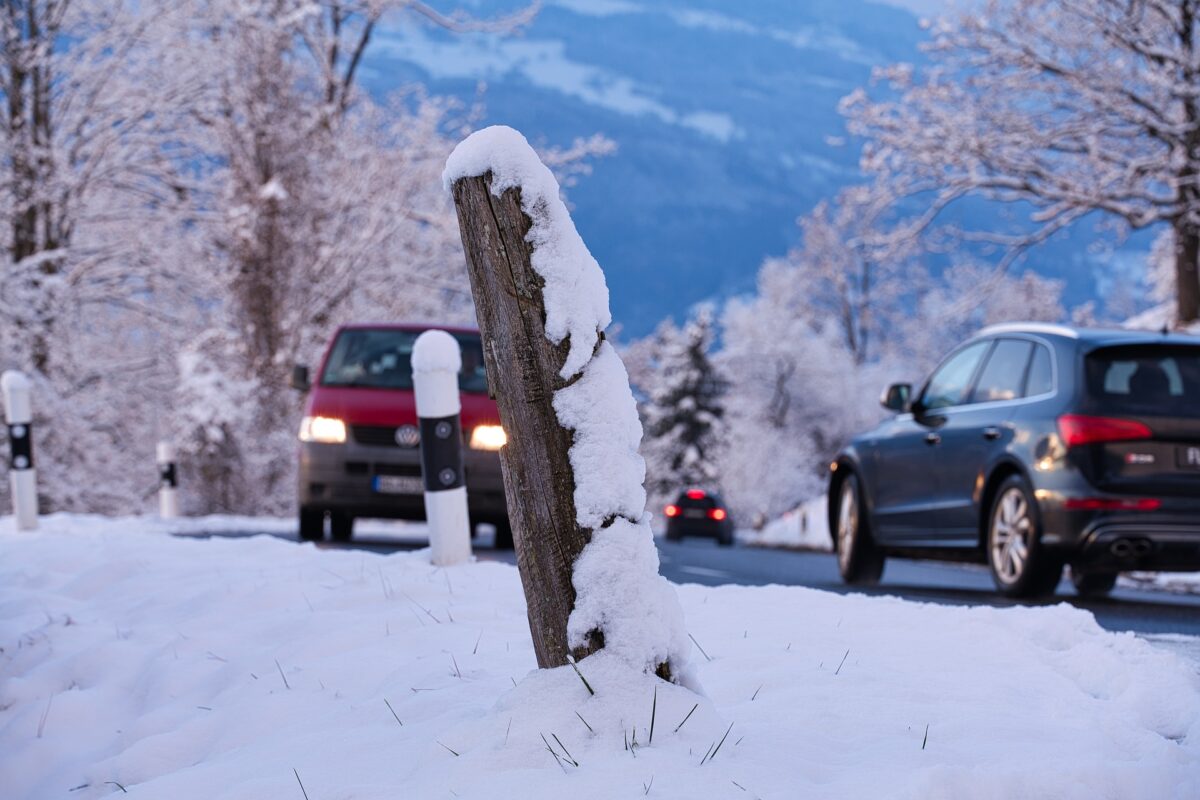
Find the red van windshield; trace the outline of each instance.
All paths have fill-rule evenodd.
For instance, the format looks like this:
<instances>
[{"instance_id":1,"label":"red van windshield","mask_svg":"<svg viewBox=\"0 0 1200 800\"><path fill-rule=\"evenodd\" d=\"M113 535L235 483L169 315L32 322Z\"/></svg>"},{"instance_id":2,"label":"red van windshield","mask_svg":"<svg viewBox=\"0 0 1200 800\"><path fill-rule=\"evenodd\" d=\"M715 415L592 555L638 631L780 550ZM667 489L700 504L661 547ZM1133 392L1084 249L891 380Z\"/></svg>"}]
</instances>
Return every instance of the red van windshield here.
<instances>
[{"instance_id":1,"label":"red van windshield","mask_svg":"<svg viewBox=\"0 0 1200 800\"><path fill-rule=\"evenodd\" d=\"M413 346L420 332L396 329L372 329L357 328L340 331L331 351L320 380L320 386L339 387L352 387L412 390L412 370L411 359ZM461 391L468 393L487 393L487 386L481 342L477 334L454 333L454 337L460 344L463 368L458 378Z\"/></svg>"}]
</instances>

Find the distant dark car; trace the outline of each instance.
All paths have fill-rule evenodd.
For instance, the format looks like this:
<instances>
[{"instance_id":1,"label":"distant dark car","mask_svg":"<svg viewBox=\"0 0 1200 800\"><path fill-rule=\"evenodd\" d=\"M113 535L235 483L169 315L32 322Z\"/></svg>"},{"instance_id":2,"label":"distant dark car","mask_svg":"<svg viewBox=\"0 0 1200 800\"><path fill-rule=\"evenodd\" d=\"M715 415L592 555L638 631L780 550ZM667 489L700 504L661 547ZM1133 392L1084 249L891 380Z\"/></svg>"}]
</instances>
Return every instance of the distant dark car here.
<instances>
[{"instance_id":1,"label":"distant dark car","mask_svg":"<svg viewBox=\"0 0 1200 800\"><path fill-rule=\"evenodd\" d=\"M1104 594L1113 588L1119 572L1127 570L1200 570L1200 338L1181 335L1075 329L1063 326L1019 324L991 327L950 353L915 396L907 383L889 386L881 402L896 415L855 439L835 458L829 488L829 519L843 579L851 584L878 580L887 556L977 561L989 564L997 588L1006 596L1027 597L1053 593L1066 563L1080 594Z\"/></svg>"},{"instance_id":2,"label":"distant dark car","mask_svg":"<svg viewBox=\"0 0 1200 800\"><path fill-rule=\"evenodd\" d=\"M666 506L663 512L667 519L666 538L670 541L678 541L687 536L696 536L715 539L721 546L731 546L734 542L733 524L726 507L718 495L699 489L689 489L679 495L675 502Z\"/></svg>"}]
</instances>

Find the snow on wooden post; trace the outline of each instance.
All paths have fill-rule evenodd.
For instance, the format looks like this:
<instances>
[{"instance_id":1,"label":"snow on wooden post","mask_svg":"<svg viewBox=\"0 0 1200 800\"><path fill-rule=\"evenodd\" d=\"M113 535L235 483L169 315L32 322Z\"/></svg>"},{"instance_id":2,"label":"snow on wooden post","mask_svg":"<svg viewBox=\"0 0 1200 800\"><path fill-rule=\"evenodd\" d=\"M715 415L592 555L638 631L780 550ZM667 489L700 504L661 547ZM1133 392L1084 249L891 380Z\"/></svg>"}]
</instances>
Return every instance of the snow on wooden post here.
<instances>
[{"instance_id":1,"label":"snow on wooden post","mask_svg":"<svg viewBox=\"0 0 1200 800\"><path fill-rule=\"evenodd\" d=\"M157 442L156 449L156 458L160 480L159 501L160 517L164 519L171 519L179 516L178 492L178 473L174 446L166 440Z\"/></svg>"},{"instance_id":2,"label":"snow on wooden post","mask_svg":"<svg viewBox=\"0 0 1200 800\"><path fill-rule=\"evenodd\" d=\"M0 375L0 391L3 397L10 447L10 481L15 521L18 530L35 530L38 523L38 506L36 490L36 472L33 459L31 389L27 377L19 371L9 370Z\"/></svg>"},{"instance_id":3,"label":"snow on wooden post","mask_svg":"<svg viewBox=\"0 0 1200 800\"><path fill-rule=\"evenodd\" d=\"M461 368L461 352L458 342L444 330L428 330L419 336L414 345L412 356L414 390L420 429L420 443L426 517L428 521L433 564L450 565L466 561L471 555L470 535L460 419L461 406L458 379Z\"/></svg>"},{"instance_id":4,"label":"snow on wooden post","mask_svg":"<svg viewBox=\"0 0 1200 800\"><path fill-rule=\"evenodd\" d=\"M442 177L456 204L490 384L509 441L501 454L506 494L535 651L541 668L560 666L601 650L639 670L677 678L689 648L679 603L671 586L658 574L658 558L645 508L644 463L637 451L642 431L624 365L601 331L611 322L603 273L581 239L560 197L557 181L518 132L498 125L475 133L458 145Z\"/></svg>"}]
</instances>

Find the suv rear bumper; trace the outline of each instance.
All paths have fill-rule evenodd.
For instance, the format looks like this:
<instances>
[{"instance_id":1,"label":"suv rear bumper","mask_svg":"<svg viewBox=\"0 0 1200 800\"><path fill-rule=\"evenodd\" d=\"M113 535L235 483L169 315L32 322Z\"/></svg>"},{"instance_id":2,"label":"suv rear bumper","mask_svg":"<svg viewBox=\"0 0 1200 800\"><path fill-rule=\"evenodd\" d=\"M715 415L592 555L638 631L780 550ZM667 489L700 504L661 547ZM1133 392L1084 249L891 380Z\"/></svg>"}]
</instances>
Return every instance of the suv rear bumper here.
<instances>
[{"instance_id":1,"label":"suv rear bumper","mask_svg":"<svg viewBox=\"0 0 1200 800\"><path fill-rule=\"evenodd\" d=\"M1145 512L1117 511L1068 511L1061 508L1047 508L1042 504L1044 543L1061 552L1068 561L1093 568L1115 570L1200 571L1200 510L1172 508Z\"/></svg>"},{"instance_id":2,"label":"suv rear bumper","mask_svg":"<svg viewBox=\"0 0 1200 800\"><path fill-rule=\"evenodd\" d=\"M300 443L298 492L300 507L345 512L357 517L425 520L424 496L421 486L420 449L363 445L351 439L342 444ZM506 516L507 512L499 453L464 448L464 462L469 514L478 518ZM396 494L375 491L375 478L380 475L412 477L415 491Z\"/></svg>"}]
</instances>

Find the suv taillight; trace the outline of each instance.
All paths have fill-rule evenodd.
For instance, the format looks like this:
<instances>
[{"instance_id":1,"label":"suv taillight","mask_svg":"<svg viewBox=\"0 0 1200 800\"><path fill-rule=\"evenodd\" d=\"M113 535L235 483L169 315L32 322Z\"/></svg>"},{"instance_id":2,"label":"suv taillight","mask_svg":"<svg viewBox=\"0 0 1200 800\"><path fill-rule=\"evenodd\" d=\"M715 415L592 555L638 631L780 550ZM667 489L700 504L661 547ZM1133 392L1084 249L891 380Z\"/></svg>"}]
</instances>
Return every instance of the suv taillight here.
<instances>
[{"instance_id":1,"label":"suv taillight","mask_svg":"<svg viewBox=\"0 0 1200 800\"><path fill-rule=\"evenodd\" d=\"M1059 417L1057 421L1059 433L1067 448L1096 443L1150 439L1153 434L1148 426L1135 420L1068 414Z\"/></svg>"}]
</instances>

